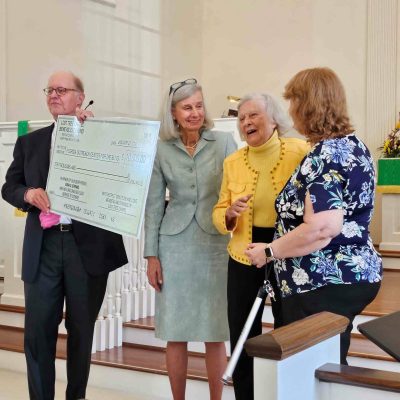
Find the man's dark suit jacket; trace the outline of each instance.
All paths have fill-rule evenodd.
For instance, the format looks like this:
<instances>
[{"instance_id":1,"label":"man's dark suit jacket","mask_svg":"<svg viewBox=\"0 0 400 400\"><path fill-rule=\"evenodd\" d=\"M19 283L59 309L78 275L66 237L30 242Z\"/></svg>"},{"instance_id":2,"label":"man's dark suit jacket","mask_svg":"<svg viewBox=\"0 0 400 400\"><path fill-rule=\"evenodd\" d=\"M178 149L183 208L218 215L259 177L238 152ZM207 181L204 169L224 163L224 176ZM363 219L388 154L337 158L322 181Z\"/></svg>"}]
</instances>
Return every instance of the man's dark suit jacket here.
<instances>
[{"instance_id":1,"label":"man's dark suit jacket","mask_svg":"<svg viewBox=\"0 0 400 400\"><path fill-rule=\"evenodd\" d=\"M27 204L24 200L24 194L28 188L46 188L50 158L51 137L54 124L18 138L14 150L14 158L7 172L5 182L2 188L2 197L13 206L28 212L25 229L23 249L22 268L22 279L29 284L34 281L38 271L43 235L39 219L40 210ZM121 235L116 234L90 225L73 220L73 232L82 260L84 267L89 274L95 276L107 273L127 263L127 258Z\"/></svg>"}]
</instances>

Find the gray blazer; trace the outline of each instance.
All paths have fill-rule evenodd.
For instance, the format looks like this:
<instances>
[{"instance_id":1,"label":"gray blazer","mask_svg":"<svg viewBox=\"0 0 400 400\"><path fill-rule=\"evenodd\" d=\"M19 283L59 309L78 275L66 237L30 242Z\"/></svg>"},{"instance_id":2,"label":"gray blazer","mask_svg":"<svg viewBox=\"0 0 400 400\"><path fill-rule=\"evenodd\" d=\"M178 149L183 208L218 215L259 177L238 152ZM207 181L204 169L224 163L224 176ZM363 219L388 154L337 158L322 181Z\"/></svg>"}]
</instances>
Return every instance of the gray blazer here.
<instances>
[{"instance_id":1,"label":"gray blazer","mask_svg":"<svg viewBox=\"0 0 400 400\"><path fill-rule=\"evenodd\" d=\"M231 134L226 132L204 131L198 144L193 157L189 156L180 138L167 141L159 141L146 205L145 220L145 241L144 256L158 256L158 244L159 234L172 235L182 232L190 223L194 217L199 225L205 232L215 235L219 234L212 222L212 207L217 203L222 179L223 162L225 157L237 150L237 146ZM166 187L169 191L169 203L164 213Z\"/></svg>"}]
</instances>

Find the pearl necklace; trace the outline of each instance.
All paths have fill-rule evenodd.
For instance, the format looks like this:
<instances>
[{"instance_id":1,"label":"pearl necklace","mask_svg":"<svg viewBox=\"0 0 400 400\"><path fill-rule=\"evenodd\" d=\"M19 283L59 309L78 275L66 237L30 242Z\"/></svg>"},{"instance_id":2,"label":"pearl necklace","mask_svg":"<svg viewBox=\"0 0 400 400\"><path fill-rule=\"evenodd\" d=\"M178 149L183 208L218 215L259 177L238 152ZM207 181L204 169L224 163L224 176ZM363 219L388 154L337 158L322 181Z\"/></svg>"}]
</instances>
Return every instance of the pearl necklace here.
<instances>
[{"instance_id":1,"label":"pearl necklace","mask_svg":"<svg viewBox=\"0 0 400 400\"><path fill-rule=\"evenodd\" d=\"M200 137L194 144L190 146L185 144L184 143L185 148L192 150L195 149L200 140Z\"/></svg>"}]
</instances>

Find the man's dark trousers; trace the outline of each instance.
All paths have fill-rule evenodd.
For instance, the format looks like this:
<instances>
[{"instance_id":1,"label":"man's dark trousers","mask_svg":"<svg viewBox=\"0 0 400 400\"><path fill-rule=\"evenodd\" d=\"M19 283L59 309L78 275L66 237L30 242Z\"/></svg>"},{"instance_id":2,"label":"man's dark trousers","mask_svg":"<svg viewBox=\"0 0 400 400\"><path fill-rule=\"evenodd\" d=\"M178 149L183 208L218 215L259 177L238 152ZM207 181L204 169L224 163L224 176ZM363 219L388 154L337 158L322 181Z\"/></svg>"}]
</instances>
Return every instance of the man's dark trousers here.
<instances>
[{"instance_id":1,"label":"man's dark trousers","mask_svg":"<svg viewBox=\"0 0 400 400\"><path fill-rule=\"evenodd\" d=\"M89 374L92 343L94 326L106 289L108 273L94 277L88 274L83 266L73 233L53 230L44 230L39 269L37 277L32 283L25 282L25 302L26 306L25 323L25 352L27 363L30 399L41 400L54 400L55 365L56 345L58 333L58 326L62 320L63 312L64 296L66 304L65 324L68 332L67 349L67 370L68 384L66 394L66 400L74 400L84 398Z\"/></svg>"}]
</instances>

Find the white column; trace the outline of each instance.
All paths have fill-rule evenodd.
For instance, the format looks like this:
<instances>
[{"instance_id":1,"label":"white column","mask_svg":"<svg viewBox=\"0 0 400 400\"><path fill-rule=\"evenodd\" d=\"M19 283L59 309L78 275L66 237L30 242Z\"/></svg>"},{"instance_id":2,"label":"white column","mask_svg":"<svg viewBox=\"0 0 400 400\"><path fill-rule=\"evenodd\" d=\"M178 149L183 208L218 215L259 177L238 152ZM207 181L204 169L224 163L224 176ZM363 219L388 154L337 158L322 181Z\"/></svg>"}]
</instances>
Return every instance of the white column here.
<instances>
[{"instance_id":1,"label":"white column","mask_svg":"<svg viewBox=\"0 0 400 400\"><path fill-rule=\"evenodd\" d=\"M21 279L22 251L23 238L25 223L25 217L15 216L15 208L4 201L0 201L0 219L3 229L0 242L0 276L4 275L4 292L0 299L1 303L9 305L24 306L24 292L23 283ZM17 122L0 123L0 188L3 184L5 179L5 175L12 160L12 156L15 142L17 138ZM35 130L47 126L52 122L49 121L37 121L29 123L29 130ZM4 230L7 226L7 231ZM0 14L0 21L2 17Z\"/></svg>"},{"instance_id":2,"label":"white column","mask_svg":"<svg viewBox=\"0 0 400 400\"><path fill-rule=\"evenodd\" d=\"M0 0L0 121L6 121L6 92L7 88L6 85L7 77L6 62L7 58L6 53L6 37L7 21L6 14L7 16L6 4L6 0Z\"/></svg>"},{"instance_id":3,"label":"white column","mask_svg":"<svg viewBox=\"0 0 400 400\"><path fill-rule=\"evenodd\" d=\"M400 104L398 92L400 67L398 67L400 44L398 40L399 20L399 0L368 0L367 7L368 16L367 21L366 104L366 141L375 160L380 157L379 147L381 146L386 135L394 128L398 114ZM384 221L393 218L383 204L381 195L377 193L374 216L371 226L371 230L375 241L381 241L387 228Z\"/></svg>"},{"instance_id":4,"label":"white column","mask_svg":"<svg viewBox=\"0 0 400 400\"><path fill-rule=\"evenodd\" d=\"M398 44L397 40L398 22L398 0L368 0L368 7L367 32L367 71L366 104L366 131L368 143L373 154L379 154L377 150L382 144L384 138L393 128L396 121L398 109L396 103L396 89L399 83L397 77L397 50Z\"/></svg>"},{"instance_id":5,"label":"white column","mask_svg":"<svg viewBox=\"0 0 400 400\"><path fill-rule=\"evenodd\" d=\"M15 216L15 208L3 201L0 201L0 218L3 229L0 244L0 276L4 276L4 292L0 299L1 303L9 305L24 306L24 295L23 284L21 280L21 270L22 248L23 235L25 222L25 217L19 217ZM17 137L17 123L2 123L0 126L0 187L4 182L6 172L11 162L14 145Z\"/></svg>"},{"instance_id":6,"label":"white column","mask_svg":"<svg viewBox=\"0 0 400 400\"><path fill-rule=\"evenodd\" d=\"M384 193L382 196L382 240L378 248L383 251L396 251L400 252L400 194L395 194Z\"/></svg>"}]
</instances>

